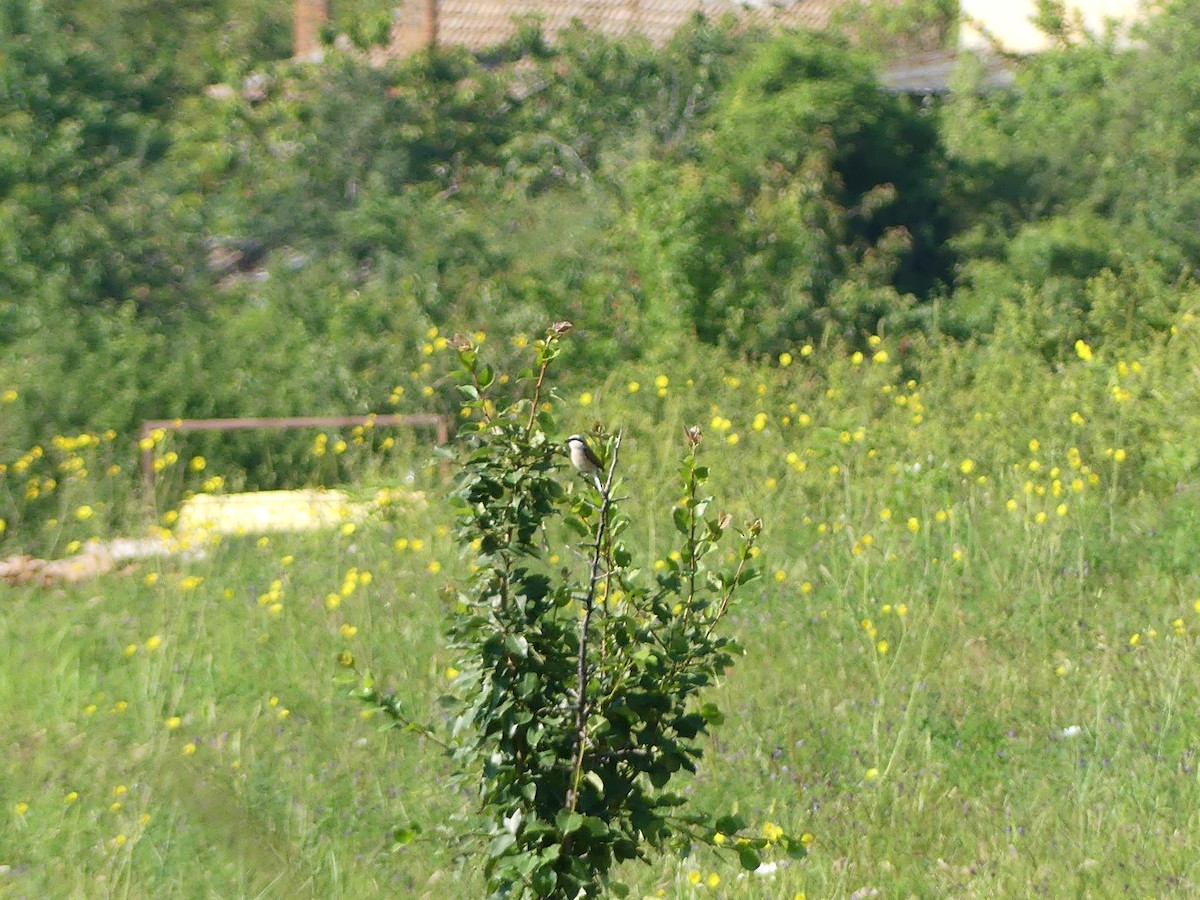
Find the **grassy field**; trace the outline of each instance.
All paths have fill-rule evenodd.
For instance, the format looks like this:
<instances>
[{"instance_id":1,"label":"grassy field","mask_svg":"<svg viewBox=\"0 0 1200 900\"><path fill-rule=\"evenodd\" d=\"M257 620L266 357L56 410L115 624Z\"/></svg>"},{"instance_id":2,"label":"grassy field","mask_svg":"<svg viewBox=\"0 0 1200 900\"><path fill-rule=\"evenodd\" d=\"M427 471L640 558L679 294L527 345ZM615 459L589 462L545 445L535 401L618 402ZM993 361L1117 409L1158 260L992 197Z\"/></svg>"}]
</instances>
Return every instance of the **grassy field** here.
<instances>
[{"instance_id":1,"label":"grassy field","mask_svg":"<svg viewBox=\"0 0 1200 900\"><path fill-rule=\"evenodd\" d=\"M811 836L808 859L750 875L710 852L627 870L640 896L790 898L893 896L1195 896L1200 884L1194 837L1200 822L1197 637L1200 632L1200 509L1193 473L1200 422L1196 324L1189 318L1160 344L1121 352L1078 346L1078 359L1060 369L1002 349L900 348L875 340L866 354L803 347L768 366L713 369L703 358L614 373L606 382L574 386L554 404L565 435L598 419L627 433L623 457L647 567L659 557L678 490L670 481L686 424L700 423L719 507L765 519L759 580L729 622L747 653L712 696L727 714L687 792L698 805ZM354 490L367 495L412 464L416 481L366 521L322 534L237 537L76 585L0 587L0 896L479 897L482 885L473 859L457 860L436 832L396 850L391 831L412 820L436 825L464 803L444 786L447 764L426 739L385 729L337 683L339 654L348 650L418 711L437 718L435 699L455 661L440 644L446 610L440 586L462 573L443 482L435 470L395 452ZM33 546L64 556L71 542L106 533L116 512L103 456L112 442L101 436L1 457L7 517L31 523L29 480L56 497L57 516L0 534L0 557ZM176 453L180 489L199 489L216 474L163 442L156 454Z\"/></svg>"}]
</instances>

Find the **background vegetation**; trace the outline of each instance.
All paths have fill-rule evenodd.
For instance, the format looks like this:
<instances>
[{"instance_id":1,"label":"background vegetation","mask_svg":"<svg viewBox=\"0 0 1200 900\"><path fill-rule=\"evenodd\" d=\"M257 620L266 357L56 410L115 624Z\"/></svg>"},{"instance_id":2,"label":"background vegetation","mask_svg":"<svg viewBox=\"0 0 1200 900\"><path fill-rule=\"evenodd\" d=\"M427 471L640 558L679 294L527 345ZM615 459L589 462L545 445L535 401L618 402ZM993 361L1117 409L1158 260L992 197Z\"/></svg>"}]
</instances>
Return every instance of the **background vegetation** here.
<instances>
[{"instance_id":1,"label":"background vegetation","mask_svg":"<svg viewBox=\"0 0 1200 900\"><path fill-rule=\"evenodd\" d=\"M1019 64L1012 89L982 92L964 65L957 90L943 98L896 98L874 88L875 47L812 35L768 36L698 19L663 50L576 31L551 48L529 30L481 62L453 49L378 68L335 50L321 67L286 62L286 12L277 4L117 5L101 19L88 4L4 0L0 88L7 129L1 155L0 382L19 393L20 413L2 438L12 453L57 432L111 427L126 435L146 417L365 412L387 408L400 376L418 366L427 328L531 332L553 317L572 319L584 332L575 371L660 356L684 343L720 348L714 359L764 359L803 341L860 343L867 332L992 342L1006 303L1038 319L1028 346L1052 364L1077 340L1139 339L1162 332L1191 289L1196 256L1192 61L1200 27L1189 4L1169 4L1140 31L1138 49L1087 34ZM262 485L278 482L258 451L239 443L210 447ZM951 40L942 3L906 5L910 30ZM905 46L904 29L868 7L850 33L897 34L890 46ZM403 394L396 409L451 409L454 397L440 390L434 398ZM339 28L366 28L376 10L366 4L340 7ZM224 80L232 91L203 90Z\"/></svg>"},{"instance_id":2,"label":"background vegetation","mask_svg":"<svg viewBox=\"0 0 1200 900\"><path fill-rule=\"evenodd\" d=\"M673 493L661 475L690 424L703 426L714 487L739 518L762 516L765 583L732 617L746 655L714 697L728 715L690 788L697 803L810 837L809 859L741 880L714 857L666 858L627 877L647 895L848 895L1196 894L1194 693L1199 413L1195 371L1200 15L1194 3L1164 3L1131 43L1065 32L1059 48L1020 62L1011 88L983 92L968 62L946 98L894 98L874 89L879 46L836 36L764 35L697 20L664 49L574 31L550 48L531 30L482 61L451 50L372 68L355 52L332 52L320 67L288 63L288 12L276 4L107 4L0 0L0 554L67 555L88 539L145 529L136 483L137 427L145 418L462 410L449 382L446 337L464 330L502 367L553 318L576 322L553 403L565 435L598 421L623 429L645 567L665 558ZM433 585L463 575L448 538L447 488L420 437L365 429L336 434L155 439L157 523L170 527L181 497L242 487L341 483L376 511L329 536L231 539L98 581L60 588L0 587L0 725L6 749L0 771L0 883L22 894L476 895L480 867L431 842L392 852L402 821L437 821L459 807L436 748L376 730L332 683L337 654L348 650L390 676L416 711L427 709L453 662L436 639L445 609ZM378 11L364 2L338 23L365 43ZM937 43L953 32L927 5Z\"/></svg>"}]
</instances>

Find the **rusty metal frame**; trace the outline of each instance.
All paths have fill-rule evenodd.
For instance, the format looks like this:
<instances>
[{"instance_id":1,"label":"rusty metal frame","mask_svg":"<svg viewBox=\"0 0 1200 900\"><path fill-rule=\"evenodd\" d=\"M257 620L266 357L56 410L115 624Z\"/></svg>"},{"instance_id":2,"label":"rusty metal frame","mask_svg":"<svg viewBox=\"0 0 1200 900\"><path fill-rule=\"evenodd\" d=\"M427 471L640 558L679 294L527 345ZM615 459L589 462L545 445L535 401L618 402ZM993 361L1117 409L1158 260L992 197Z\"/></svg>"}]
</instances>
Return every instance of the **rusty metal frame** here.
<instances>
[{"instance_id":1,"label":"rusty metal frame","mask_svg":"<svg viewBox=\"0 0 1200 900\"><path fill-rule=\"evenodd\" d=\"M235 418L148 420L142 423L139 436L143 440L150 437L155 430L183 432L245 430L257 429L328 428L342 428L354 426L430 426L435 428L437 444L446 444L449 440L449 423L447 417L436 414L382 414L374 415L331 417ZM151 499L154 495L153 447L142 449L141 462L144 496Z\"/></svg>"}]
</instances>

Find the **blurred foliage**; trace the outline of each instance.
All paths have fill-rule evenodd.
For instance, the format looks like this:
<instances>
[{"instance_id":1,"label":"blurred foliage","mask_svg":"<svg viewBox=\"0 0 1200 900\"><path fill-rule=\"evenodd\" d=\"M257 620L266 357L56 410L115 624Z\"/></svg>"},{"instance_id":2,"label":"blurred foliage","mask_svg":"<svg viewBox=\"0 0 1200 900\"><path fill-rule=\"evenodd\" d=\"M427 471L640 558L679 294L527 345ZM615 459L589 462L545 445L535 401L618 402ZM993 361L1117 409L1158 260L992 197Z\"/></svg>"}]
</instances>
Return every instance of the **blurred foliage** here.
<instances>
[{"instance_id":1,"label":"blurred foliage","mask_svg":"<svg viewBox=\"0 0 1200 900\"><path fill-rule=\"evenodd\" d=\"M6 125L0 143L0 289L5 307L0 315L7 336L47 327L41 313L60 304L76 310L127 300L152 315L191 304L197 254L195 200L185 185L174 183L167 160L172 89L160 68L133 60L119 64L96 44L76 38L39 5L20 0L6 0L0 7L0 108Z\"/></svg>"},{"instance_id":2,"label":"blurred foliage","mask_svg":"<svg viewBox=\"0 0 1200 900\"><path fill-rule=\"evenodd\" d=\"M846 35L767 34L697 17L664 48L569 29L551 46L532 23L482 57L447 49L376 65L359 48L376 34L381 7L367 0L335 9L334 28L351 34L317 66L290 62L290 9L263 1L235 4L0 0L0 388L19 390L25 415L4 434L3 454L70 429L111 427L132 435L141 419L168 416L362 413L381 407L420 364L428 329L519 335L557 317L577 324L568 370L587 379L623 360L668 359L696 346L723 359L773 357L805 341L861 343L876 331L940 341L990 342L1016 309L1028 327L1000 330L1049 361L1071 353L1076 340L1152 341L1196 295L1200 23L1194 4L1165 3L1131 43L1064 25L1055 49L1017 63L1011 89L982 90L978 67L965 59L954 91L942 98L895 97L878 89L876 61L898 47L926 48L952 40L954 22L940 0L856 7L839 23ZM285 465L231 439L230 454L264 484L286 479ZM398 408L459 412L451 391L408 392Z\"/></svg>"},{"instance_id":3,"label":"blurred foliage","mask_svg":"<svg viewBox=\"0 0 1200 900\"><path fill-rule=\"evenodd\" d=\"M958 0L867 0L835 6L831 18L834 27L847 33L859 48L885 59L901 59L912 54L936 52L953 48L957 39L960 12Z\"/></svg>"},{"instance_id":4,"label":"blurred foliage","mask_svg":"<svg viewBox=\"0 0 1200 900\"><path fill-rule=\"evenodd\" d=\"M642 259L661 297L674 297L701 340L749 353L777 353L789 343L832 326L847 335L876 328L880 320L910 304L907 294L926 295L948 272L944 250L945 222L937 207L945 166L934 125L907 101L880 91L868 63L835 42L810 36L782 36L763 44L733 80L711 117L711 136L691 160L662 160L643 169L637 233L653 247Z\"/></svg>"}]
</instances>

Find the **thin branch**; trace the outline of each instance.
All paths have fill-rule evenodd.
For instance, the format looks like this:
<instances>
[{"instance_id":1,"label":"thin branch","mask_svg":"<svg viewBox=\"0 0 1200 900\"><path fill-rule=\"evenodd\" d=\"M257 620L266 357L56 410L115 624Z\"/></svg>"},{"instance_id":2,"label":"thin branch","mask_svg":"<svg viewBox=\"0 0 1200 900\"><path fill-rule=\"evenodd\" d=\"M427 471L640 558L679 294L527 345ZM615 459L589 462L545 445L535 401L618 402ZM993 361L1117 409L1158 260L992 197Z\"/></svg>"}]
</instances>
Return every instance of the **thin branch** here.
<instances>
[{"instance_id":1,"label":"thin branch","mask_svg":"<svg viewBox=\"0 0 1200 900\"><path fill-rule=\"evenodd\" d=\"M542 362L534 388L533 396L531 400L529 419L526 424L525 434L526 440L531 433L536 420L544 379L551 360L545 357Z\"/></svg>"},{"instance_id":2,"label":"thin branch","mask_svg":"<svg viewBox=\"0 0 1200 900\"><path fill-rule=\"evenodd\" d=\"M608 532L609 514L612 503L611 492L623 434L618 433L613 442L606 479L600 487L601 501L592 558L588 592L585 599L585 611L580 626L576 679L575 737L574 772L566 800L567 809L574 811L578 800L578 791L587 744L586 726L589 709L587 701L588 655L590 624L595 608L595 598L597 586L603 576L602 565L604 561L604 542Z\"/></svg>"},{"instance_id":3,"label":"thin branch","mask_svg":"<svg viewBox=\"0 0 1200 900\"><path fill-rule=\"evenodd\" d=\"M710 621L705 636L709 637L716 625L724 615L731 600L733 594L739 585L740 578L751 556L750 551L754 544L756 536L752 535L747 541L743 548L738 566L729 584L716 612Z\"/></svg>"},{"instance_id":4,"label":"thin branch","mask_svg":"<svg viewBox=\"0 0 1200 900\"><path fill-rule=\"evenodd\" d=\"M448 753L453 749L449 744L443 741L434 733L430 727L416 722L406 715L395 698L378 692L373 688L365 688L361 696L367 702L372 704L405 730L419 734L432 742ZM363 675L355 669L356 673Z\"/></svg>"}]
</instances>

